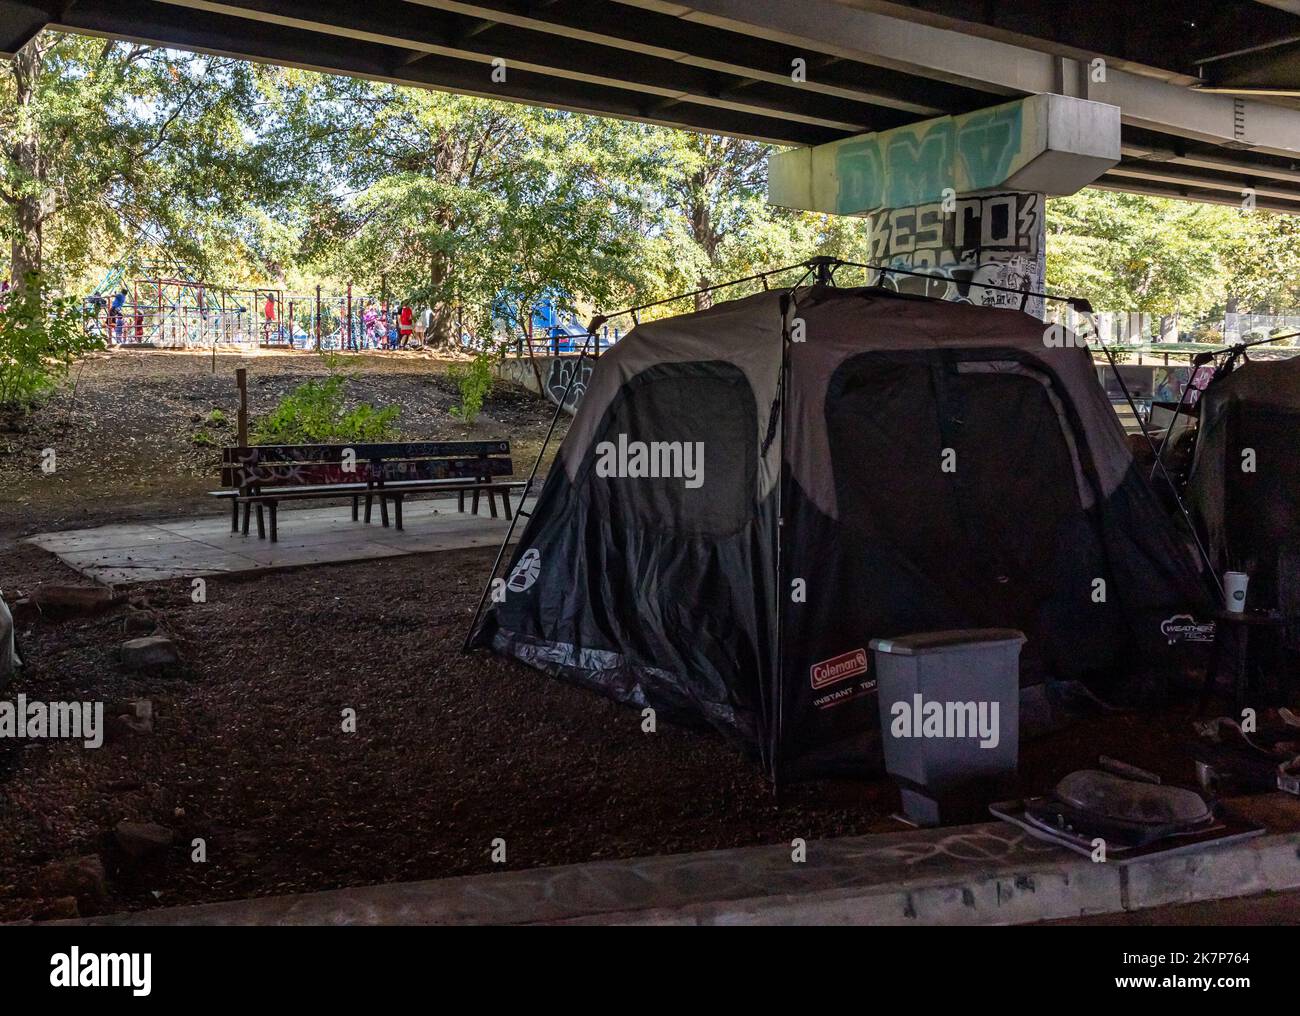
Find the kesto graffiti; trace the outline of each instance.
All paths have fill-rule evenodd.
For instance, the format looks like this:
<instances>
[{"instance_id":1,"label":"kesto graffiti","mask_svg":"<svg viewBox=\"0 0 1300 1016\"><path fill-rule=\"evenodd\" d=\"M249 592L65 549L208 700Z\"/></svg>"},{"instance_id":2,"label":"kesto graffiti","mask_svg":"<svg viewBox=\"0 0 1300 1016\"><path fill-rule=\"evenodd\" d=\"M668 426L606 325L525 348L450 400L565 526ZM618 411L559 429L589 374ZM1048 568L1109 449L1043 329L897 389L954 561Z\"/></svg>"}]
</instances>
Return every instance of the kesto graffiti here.
<instances>
[{"instance_id":1,"label":"kesto graffiti","mask_svg":"<svg viewBox=\"0 0 1300 1016\"><path fill-rule=\"evenodd\" d=\"M1021 308L1022 297L989 286L1041 291L1046 270L1041 238L1043 234L1043 195L1036 193L1004 193L884 209L869 214L872 264L884 264L939 277L931 279L885 274L880 284L893 289L954 301L988 306ZM1025 311L1041 316L1041 301L1031 297L1023 302Z\"/></svg>"}]
</instances>

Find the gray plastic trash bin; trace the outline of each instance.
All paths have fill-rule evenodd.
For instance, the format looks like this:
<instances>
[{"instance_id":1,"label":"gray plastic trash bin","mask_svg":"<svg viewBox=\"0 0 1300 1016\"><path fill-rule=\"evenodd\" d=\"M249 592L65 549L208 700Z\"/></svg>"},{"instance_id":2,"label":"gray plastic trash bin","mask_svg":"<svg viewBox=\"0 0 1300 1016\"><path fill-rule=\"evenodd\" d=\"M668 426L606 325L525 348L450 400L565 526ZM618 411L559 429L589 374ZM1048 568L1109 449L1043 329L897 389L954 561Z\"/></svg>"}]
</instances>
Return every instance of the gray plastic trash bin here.
<instances>
[{"instance_id":1,"label":"gray plastic trash bin","mask_svg":"<svg viewBox=\"0 0 1300 1016\"><path fill-rule=\"evenodd\" d=\"M979 629L919 633L898 638L871 640L877 674L882 743L886 769L900 785L905 816L921 825L973 820L987 815L987 807L1015 776L1018 759L1019 705L1019 655L1026 636L1011 629Z\"/></svg>"}]
</instances>

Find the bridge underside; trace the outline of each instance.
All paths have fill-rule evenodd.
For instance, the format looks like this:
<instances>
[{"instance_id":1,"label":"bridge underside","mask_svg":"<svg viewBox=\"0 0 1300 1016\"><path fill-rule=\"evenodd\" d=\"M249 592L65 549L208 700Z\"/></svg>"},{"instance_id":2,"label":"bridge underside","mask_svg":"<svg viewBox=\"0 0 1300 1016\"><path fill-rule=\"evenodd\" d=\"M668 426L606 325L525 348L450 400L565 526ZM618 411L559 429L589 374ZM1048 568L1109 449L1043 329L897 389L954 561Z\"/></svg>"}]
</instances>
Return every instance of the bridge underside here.
<instances>
[{"instance_id":1,"label":"bridge underside","mask_svg":"<svg viewBox=\"0 0 1300 1016\"><path fill-rule=\"evenodd\" d=\"M1300 213L1300 0L1071 0L1020 0L1002 7L977 0L798 0L696 0L689 4L641 0L141 0L0 0L0 53L11 54L43 27L129 39L362 77L799 145L817 144L948 114L967 112L1033 93L1054 92L1118 105L1122 116L1122 159L1097 182L1102 187L1238 205L1249 188L1258 207Z\"/></svg>"}]
</instances>

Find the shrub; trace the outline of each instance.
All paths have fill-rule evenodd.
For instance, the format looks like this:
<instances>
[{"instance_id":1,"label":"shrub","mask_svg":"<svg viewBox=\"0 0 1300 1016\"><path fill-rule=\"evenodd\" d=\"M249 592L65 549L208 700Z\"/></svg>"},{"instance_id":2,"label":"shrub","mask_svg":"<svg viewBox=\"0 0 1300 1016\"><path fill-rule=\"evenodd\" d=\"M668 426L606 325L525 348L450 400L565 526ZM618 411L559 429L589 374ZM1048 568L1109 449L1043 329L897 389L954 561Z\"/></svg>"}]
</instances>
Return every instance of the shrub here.
<instances>
[{"instance_id":1,"label":"shrub","mask_svg":"<svg viewBox=\"0 0 1300 1016\"><path fill-rule=\"evenodd\" d=\"M395 436L394 422L400 413L400 407L390 406L378 409L367 403L363 403L350 410L345 408L343 390L346 378L341 374L336 374L319 381L309 381L299 386L283 398L272 412L255 423L252 438L255 444L293 444L367 442L388 440Z\"/></svg>"},{"instance_id":2,"label":"shrub","mask_svg":"<svg viewBox=\"0 0 1300 1016\"><path fill-rule=\"evenodd\" d=\"M20 291L8 291L0 299L5 305L0 310L0 405L27 407L54 388L66 375L71 364L78 356L102 346L102 341L85 330L85 313L74 297L49 297L39 276L29 276L25 287Z\"/></svg>"},{"instance_id":3,"label":"shrub","mask_svg":"<svg viewBox=\"0 0 1300 1016\"><path fill-rule=\"evenodd\" d=\"M487 352L478 353L469 364L453 364L449 371L449 375L457 384L461 398L461 404L452 408L451 412L467 423L472 424L481 410L486 395L490 390L494 382L493 369L493 357Z\"/></svg>"}]
</instances>

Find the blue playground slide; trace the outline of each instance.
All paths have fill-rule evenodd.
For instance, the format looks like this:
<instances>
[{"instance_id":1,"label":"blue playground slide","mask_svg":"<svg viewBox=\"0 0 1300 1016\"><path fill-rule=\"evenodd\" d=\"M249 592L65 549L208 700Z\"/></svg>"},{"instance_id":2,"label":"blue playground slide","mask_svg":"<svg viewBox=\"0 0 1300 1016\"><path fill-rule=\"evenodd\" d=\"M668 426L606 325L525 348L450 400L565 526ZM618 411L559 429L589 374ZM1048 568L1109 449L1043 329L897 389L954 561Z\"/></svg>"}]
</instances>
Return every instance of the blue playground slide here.
<instances>
[{"instance_id":1,"label":"blue playground slide","mask_svg":"<svg viewBox=\"0 0 1300 1016\"><path fill-rule=\"evenodd\" d=\"M559 352L575 352L580 349L587 334L586 326L578 322L573 314L560 310L559 301L550 296L545 296L537 301L532 310L532 325L534 342L544 339L558 341Z\"/></svg>"}]
</instances>

